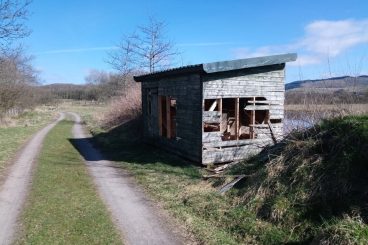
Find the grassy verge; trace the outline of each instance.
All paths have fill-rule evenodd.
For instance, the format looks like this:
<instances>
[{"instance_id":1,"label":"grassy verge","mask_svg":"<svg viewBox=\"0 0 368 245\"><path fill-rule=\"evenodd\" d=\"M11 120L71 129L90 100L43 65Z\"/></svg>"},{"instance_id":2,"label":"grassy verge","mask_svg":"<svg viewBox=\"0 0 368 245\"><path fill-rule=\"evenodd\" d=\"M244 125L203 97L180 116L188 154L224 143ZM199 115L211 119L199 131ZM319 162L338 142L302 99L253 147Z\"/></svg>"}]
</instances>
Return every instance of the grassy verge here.
<instances>
[{"instance_id":1,"label":"grassy verge","mask_svg":"<svg viewBox=\"0 0 368 245\"><path fill-rule=\"evenodd\" d=\"M365 192L367 170L366 166L367 158L364 148L368 141L367 117L351 117L343 120L339 119L326 122L319 127L297 136L270 150L269 155L274 156L270 162L257 157L233 169L231 174L245 174L251 176L226 195L219 195L215 187L223 183L216 181L201 181L201 169L167 153L132 140L135 134L134 124L116 128L105 134L97 134L93 139L95 143L104 150L105 155L111 159L119 162L131 172L152 197L158 201L195 235L200 242L208 244L274 244L319 242L345 244L365 244L368 240L368 227L364 221L367 216L364 205L366 199Z\"/></svg>"},{"instance_id":2,"label":"grassy verge","mask_svg":"<svg viewBox=\"0 0 368 245\"><path fill-rule=\"evenodd\" d=\"M26 206L22 219L22 231L17 244L121 244L121 240L110 219L109 215L102 202L98 196L81 157L77 151L68 140L71 136L72 122L64 120L57 125L49 134L45 139L44 146L40 154L29 199Z\"/></svg>"},{"instance_id":3,"label":"grassy verge","mask_svg":"<svg viewBox=\"0 0 368 245\"><path fill-rule=\"evenodd\" d=\"M262 154L230 170L229 174L244 174L250 176L241 182L232 190L225 195L220 195L216 189L223 181L205 181L201 179L202 169L168 153L141 143L136 136L140 134L135 121L105 132L100 129L93 131L93 141L109 159L119 162L134 175L138 182L146 189L148 193L166 209L197 238L199 242L206 244L306 244L310 242L328 244L368 244L367 210L365 205L367 201L365 188L368 184L368 171L367 167L368 157L365 150L368 144L368 116L356 116L325 121L321 125L304 132L296 133L280 144L265 150Z\"/></svg>"},{"instance_id":4,"label":"grassy verge","mask_svg":"<svg viewBox=\"0 0 368 245\"><path fill-rule=\"evenodd\" d=\"M9 119L7 125L0 125L0 179L6 166L9 161L15 153L27 139L37 131L43 127L52 120L55 116L55 112L49 108L43 107L36 110L27 112L17 117Z\"/></svg>"}]
</instances>

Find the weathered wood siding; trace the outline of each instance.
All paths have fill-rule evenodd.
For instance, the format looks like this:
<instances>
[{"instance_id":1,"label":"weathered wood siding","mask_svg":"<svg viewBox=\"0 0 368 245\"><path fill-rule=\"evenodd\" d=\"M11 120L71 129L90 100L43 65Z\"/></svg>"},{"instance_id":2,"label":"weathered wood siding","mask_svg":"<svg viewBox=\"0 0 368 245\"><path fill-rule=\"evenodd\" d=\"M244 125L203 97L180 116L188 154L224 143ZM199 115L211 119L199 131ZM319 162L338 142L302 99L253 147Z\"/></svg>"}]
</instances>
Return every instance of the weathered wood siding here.
<instances>
[{"instance_id":1,"label":"weathered wood siding","mask_svg":"<svg viewBox=\"0 0 368 245\"><path fill-rule=\"evenodd\" d=\"M202 85L200 75L196 74L192 74L156 80L142 83L142 110L144 122L144 136L147 141L156 145L167 149L194 161L201 162L202 136ZM168 139L159 135L158 100L158 96L170 96L176 99L177 106L176 123L176 139ZM148 93L154 94L151 100L151 114L149 114L148 107Z\"/></svg>"},{"instance_id":2,"label":"weathered wood siding","mask_svg":"<svg viewBox=\"0 0 368 245\"><path fill-rule=\"evenodd\" d=\"M279 119L283 120L284 116L284 96L285 92L284 81L284 69L285 65L274 65L220 73L203 75L203 99L258 97L264 97L268 101L272 101L269 107L270 119ZM221 134L218 132L203 133L202 142L203 142L202 163L204 164L225 162L242 159L246 158L260 151L264 146L273 142L269 128L260 128L254 128L262 142L261 146L258 141L250 141L245 145L237 146L235 140L232 147L228 146L225 148L206 148L206 144L210 143L221 142ZM280 138L283 131L283 123L278 123L273 126L276 138ZM211 116L204 113L202 119L204 121L208 120Z\"/></svg>"}]
</instances>

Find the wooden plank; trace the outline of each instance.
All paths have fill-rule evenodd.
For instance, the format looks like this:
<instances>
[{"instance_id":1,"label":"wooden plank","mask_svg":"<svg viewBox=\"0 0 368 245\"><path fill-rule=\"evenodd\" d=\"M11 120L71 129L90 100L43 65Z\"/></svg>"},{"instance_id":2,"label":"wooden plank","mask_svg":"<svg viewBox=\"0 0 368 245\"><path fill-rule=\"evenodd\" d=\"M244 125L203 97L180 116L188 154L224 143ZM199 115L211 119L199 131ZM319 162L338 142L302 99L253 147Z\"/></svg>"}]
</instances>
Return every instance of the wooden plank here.
<instances>
[{"instance_id":1,"label":"wooden plank","mask_svg":"<svg viewBox=\"0 0 368 245\"><path fill-rule=\"evenodd\" d=\"M269 128L268 124L250 124L249 126L251 127L260 128Z\"/></svg>"},{"instance_id":2,"label":"wooden plank","mask_svg":"<svg viewBox=\"0 0 368 245\"><path fill-rule=\"evenodd\" d=\"M239 175L241 176L237 176L234 180L227 184L226 184L220 188L219 192L221 193L219 194L223 194L229 190L237 183L245 177L247 176L245 175Z\"/></svg>"},{"instance_id":3,"label":"wooden plank","mask_svg":"<svg viewBox=\"0 0 368 245\"><path fill-rule=\"evenodd\" d=\"M255 112L253 109L251 112L251 125L254 125L255 123ZM251 139L254 139L255 137L254 131L254 127L250 126L250 135ZM255 97L253 97L253 100L255 100Z\"/></svg>"},{"instance_id":4,"label":"wooden plank","mask_svg":"<svg viewBox=\"0 0 368 245\"><path fill-rule=\"evenodd\" d=\"M216 163L229 162L231 161L245 159L255 154L259 153L262 149L262 147L258 147L254 145L248 145L241 147L229 148L209 150L203 150L202 159L202 163L205 164ZM272 142L271 140L270 143Z\"/></svg>"},{"instance_id":5,"label":"wooden plank","mask_svg":"<svg viewBox=\"0 0 368 245\"><path fill-rule=\"evenodd\" d=\"M221 112L217 111L204 111L203 114L203 122L208 123L216 123L220 122L221 118Z\"/></svg>"},{"instance_id":6,"label":"wooden plank","mask_svg":"<svg viewBox=\"0 0 368 245\"><path fill-rule=\"evenodd\" d=\"M269 110L270 108L270 106L268 105L249 105L245 107L244 110L248 111L257 110Z\"/></svg>"},{"instance_id":7,"label":"wooden plank","mask_svg":"<svg viewBox=\"0 0 368 245\"><path fill-rule=\"evenodd\" d=\"M239 118L239 98L236 98L235 101L235 134L236 140L239 140L239 127L240 123Z\"/></svg>"},{"instance_id":8,"label":"wooden plank","mask_svg":"<svg viewBox=\"0 0 368 245\"><path fill-rule=\"evenodd\" d=\"M216 99L212 104L209 109L209 111L214 111L215 107L216 108L218 102Z\"/></svg>"},{"instance_id":9,"label":"wooden plank","mask_svg":"<svg viewBox=\"0 0 368 245\"><path fill-rule=\"evenodd\" d=\"M231 146L235 147L240 146L257 144L258 145L263 143L265 141L262 139L247 139L243 140L236 140L222 141L208 142L204 142L203 145L204 148L210 148L227 147L231 147ZM266 126L268 127L267 124Z\"/></svg>"},{"instance_id":10,"label":"wooden plank","mask_svg":"<svg viewBox=\"0 0 368 245\"><path fill-rule=\"evenodd\" d=\"M220 132L203 132L202 135L202 142L215 142L223 140L221 138L222 133Z\"/></svg>"},{"instance_id":11,"label":"wooden plank","mask_svg":"<svg viewBox=\"0 0 368 245\"><path fill-rule=\"evenodd\" d=\"M162 121L162 96L158 96L158 119L159 131L159 135L162 136L163 136Z\"/></svg>"},{"instance_id":12,"label":"wooden plank","mask_svg":"<svg viewBox=\"0 0 368 245\"><path fill-rule=\"evenodd\" d=\"M222 123L222 99L217 99L218 101L219 108L218 109L220 110L218 110L220 114L220 132L223 132Z\"/></svg>"},{"instance_id":13,"label":"wooden plank","mask_svg":"<svg viewBox=\"0 0 368 245\"><path fill-rule=\"evenodd\" d=\"M271 133L272 138L275 144L277 143L277 139L272 125L269 119L267 122L269 126Z\"/></svg>"}]
</instances>

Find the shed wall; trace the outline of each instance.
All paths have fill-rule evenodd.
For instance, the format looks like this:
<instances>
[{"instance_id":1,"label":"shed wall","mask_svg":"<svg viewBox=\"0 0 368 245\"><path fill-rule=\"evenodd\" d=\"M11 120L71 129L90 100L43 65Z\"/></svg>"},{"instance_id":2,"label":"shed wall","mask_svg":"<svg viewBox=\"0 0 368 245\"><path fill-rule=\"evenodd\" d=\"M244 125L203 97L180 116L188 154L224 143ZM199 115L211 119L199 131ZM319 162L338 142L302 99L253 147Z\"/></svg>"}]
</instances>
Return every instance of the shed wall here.
<instances>
[{"instance_id":1,"label":"shed wall","mask_svg":"<svg viewBox=\"0 0 368 245\"><path fill-rule=\"evenodd\" d=\"M191 75L185 75L178 77L167 78L146 82L142 82L142 110L144 125L144 138L150 143L167 149L194 161L201 162L202 134L202 89L201 78L199 74L193 74ZM159 96L169 96L176 99L176 139L170 139L160 136L159 129L159 119L158 100ZM151 95L151 113L149 113L149 106L148 99Z\"/></svg>"},{"instance_id":2,"label":"shed wall","mask_svg":"<svg viewBox=\"0 0 368 245\"><path fill-rule=\"evenodd\" d=\"M220 73L207 74L203 76L203 99L233 98L256 97L262 97L271 102L269 109L270 119L279 119L283 120L284 116L284 95L285 91L284 82L284 70L285 64L277 65ZM228 145L224 145L220 132L203 132L202 164L226 162L243 159L248 157L261 151L264 146L273 142L271 132L269 128L258 128L260 139L254 140L243 140L242 144L238 144L240 140L236 141L226 141ZM283 123L279 123L272 125L276 138L281 138L283 129ZM203 121L207 120L204 112L202 119ZM216 142L218 147L213 147Z\"/></svg>"}]
</instances>

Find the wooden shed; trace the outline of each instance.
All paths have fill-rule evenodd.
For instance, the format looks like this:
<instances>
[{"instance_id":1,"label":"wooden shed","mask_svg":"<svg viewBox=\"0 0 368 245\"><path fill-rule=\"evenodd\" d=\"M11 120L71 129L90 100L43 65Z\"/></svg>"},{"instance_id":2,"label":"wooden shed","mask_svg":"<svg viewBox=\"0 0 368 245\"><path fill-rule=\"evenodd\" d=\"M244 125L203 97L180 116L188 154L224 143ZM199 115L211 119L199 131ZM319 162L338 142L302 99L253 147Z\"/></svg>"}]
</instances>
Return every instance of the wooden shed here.
<instances>
[{"instance_id":1,"label":"wooden shed","mask_svg":"<svg viewBox=\"0 0 368 245\"><path fill-rule=\"evenodd\" d=\"M135 81L142 83L142 109L144 125L144 130L143 134L146 142L162 147L184 157L203 164L221 163L244 159L258 152L266 145L273 143L282 136L284 112L284 93L285 63L296 60L297 54L284 54L278 55L192 65L133 77Z\"/></svg>"}]
</instances>

